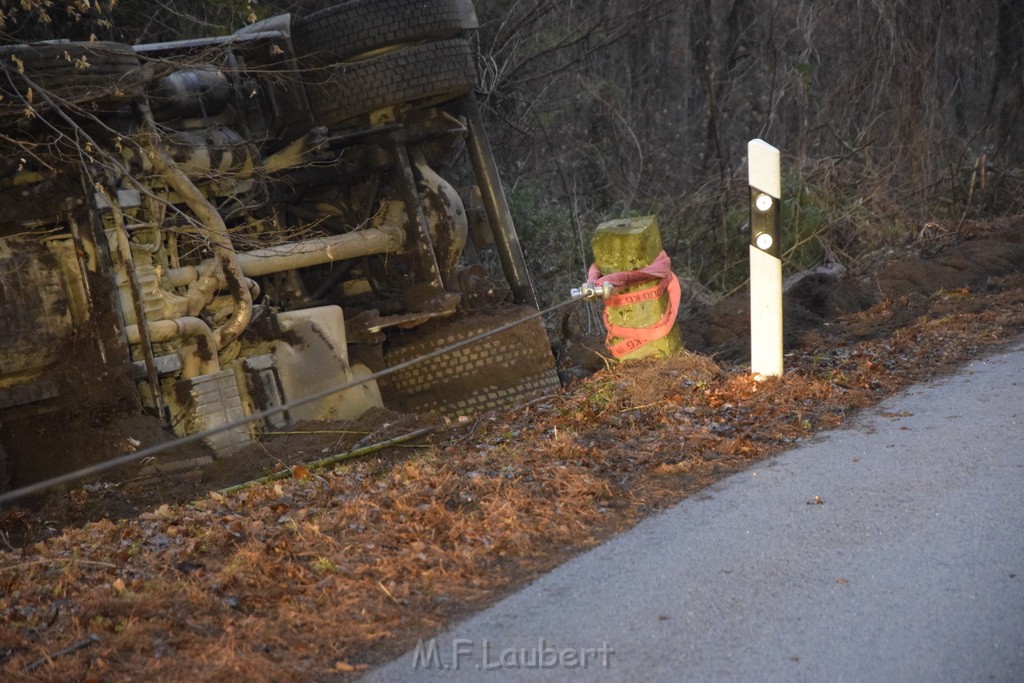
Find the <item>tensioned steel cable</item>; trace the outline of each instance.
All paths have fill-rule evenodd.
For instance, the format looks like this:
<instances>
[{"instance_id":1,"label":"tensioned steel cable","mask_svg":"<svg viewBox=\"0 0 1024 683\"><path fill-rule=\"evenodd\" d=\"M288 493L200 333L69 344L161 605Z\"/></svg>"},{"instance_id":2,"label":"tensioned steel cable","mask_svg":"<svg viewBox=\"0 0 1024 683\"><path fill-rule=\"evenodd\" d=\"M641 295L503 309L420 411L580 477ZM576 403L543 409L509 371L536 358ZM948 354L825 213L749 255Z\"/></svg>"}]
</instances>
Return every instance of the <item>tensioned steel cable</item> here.
<instances>
[{"instance_id":1,"label":"tensioned steel cable","mask_svg":"<svg viewBox=\"0 0 1024 683\"><path fill-rule=\"evenodd\" d=\"M521 324L585 299L595 297L600 293L588 289L574 290L571 298L542 310L533 312L519 319L409 360L402 362L361 378L299 398L281 405L251 414L241 419L153 446L87 467L0 494L1 505L66 484L97 475L117 467L158 455L178 447L199 441L235 428L318 400L394 373L420 363L471 345L481 340L508 330Z\"/></svg>"}]
</instances>

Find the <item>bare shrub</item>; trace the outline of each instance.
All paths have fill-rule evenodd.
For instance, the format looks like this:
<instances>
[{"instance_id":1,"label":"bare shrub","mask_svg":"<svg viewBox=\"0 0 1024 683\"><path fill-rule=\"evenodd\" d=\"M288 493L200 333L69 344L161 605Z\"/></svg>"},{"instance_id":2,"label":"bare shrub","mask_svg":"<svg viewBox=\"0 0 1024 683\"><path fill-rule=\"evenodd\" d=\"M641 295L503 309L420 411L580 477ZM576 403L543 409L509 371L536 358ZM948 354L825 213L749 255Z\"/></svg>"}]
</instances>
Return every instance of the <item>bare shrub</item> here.
<instances>
[{"instance_id":1,"label":"bare shrub","mask_svg":"<svg viewBox=\"0 0 1024 683\"><path fill-rule=\"evenodd\" d=\"M854 263L879 249L901 245L926 221L1020 209L1012 193L992 197L1000 189L1012 190L1021 158L1005 136L1007 103L1020 101L1020 61L1014 61L1014 11L997 0L954 7L948 3L806 2L759 3L737 0L720 3L607 2L565 5L542 2L478 2L486 90L507 176L515 186L527 185L573 209L590 229L604 218L650 211L660 212L671 256L720 291L730 291L742 281L746 236L745 142L759 136L782 148L787 169L788 267L796 270L830 258Z\"/></svg>"}]
</instances>

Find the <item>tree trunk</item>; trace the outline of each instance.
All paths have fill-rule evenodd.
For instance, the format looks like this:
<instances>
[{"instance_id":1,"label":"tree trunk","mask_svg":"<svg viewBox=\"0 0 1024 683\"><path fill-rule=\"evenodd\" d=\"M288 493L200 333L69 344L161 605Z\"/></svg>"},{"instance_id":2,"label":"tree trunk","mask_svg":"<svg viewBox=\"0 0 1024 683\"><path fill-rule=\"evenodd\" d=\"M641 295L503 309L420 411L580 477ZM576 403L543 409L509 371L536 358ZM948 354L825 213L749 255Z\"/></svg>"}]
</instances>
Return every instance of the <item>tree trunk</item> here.
<instances>
[{"instance_id":1,"label":"tree trunk","mask_svg":"<svg viewBox=\"0 0 1024 683\"><path fill-rule=\"evenodd\" d=\"M994 146L994 153L1005 162L1014 166L1024 162L1024 138L1018 134L1023 122L1021 109L1024 104L1024 5L1018 0L1001 0L1000 4L994 65L995 69L988 114L991 130L991 140Z\"/></svg>"}]
</instances>

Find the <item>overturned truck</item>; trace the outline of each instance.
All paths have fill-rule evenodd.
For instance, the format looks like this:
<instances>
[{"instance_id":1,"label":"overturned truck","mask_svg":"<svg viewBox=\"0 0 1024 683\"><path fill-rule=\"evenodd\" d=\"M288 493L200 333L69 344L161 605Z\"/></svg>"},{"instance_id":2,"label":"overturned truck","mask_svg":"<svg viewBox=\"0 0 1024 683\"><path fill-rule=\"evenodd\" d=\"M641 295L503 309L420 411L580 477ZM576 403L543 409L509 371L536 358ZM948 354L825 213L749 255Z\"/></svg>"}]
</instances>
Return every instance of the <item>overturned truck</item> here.
<instances>
[{"instance_id":1,"label":"overturned truck","mask_svg":"<svg viewBox=\"0 0 1024 683\"><path fill-rule=\"evenodd\" d=\"M126 416L148 416L181 436L219 427L402 362L518 318L537 303L472 92L477 79L471 37L477 19L469 0L346 2L305 17L277 16L225 37L133 46L104 42L53 42L0 48L0 491L81 465L70 442L47 435L101 426ZM285 429L301 419L354 419L372 406L453 413L493 407L558 385L550 348L539 321L383 378L218 434L209 441L216 454L231 454L263 431Z\"/></svg>"}]
</instances>

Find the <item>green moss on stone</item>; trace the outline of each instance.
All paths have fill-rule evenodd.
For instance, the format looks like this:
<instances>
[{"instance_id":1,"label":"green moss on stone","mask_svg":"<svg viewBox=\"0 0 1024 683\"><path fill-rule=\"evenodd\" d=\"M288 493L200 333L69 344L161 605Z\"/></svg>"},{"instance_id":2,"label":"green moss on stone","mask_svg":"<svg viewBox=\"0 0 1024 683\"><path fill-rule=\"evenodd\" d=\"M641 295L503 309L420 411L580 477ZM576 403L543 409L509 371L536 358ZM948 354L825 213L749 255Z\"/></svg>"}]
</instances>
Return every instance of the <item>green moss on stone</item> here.
<instances>
[{"instance_id":1,"label":"green moss on stone","mask_svg":"<svg viewBox=\"0 0 1024 683\"><path fill-rule=\"evenodd\" d=\"M635 218L610 221L599 225L592 239L592 247L596 263L602 274L638 270L651 264L663 249L658 222L654 215ZM668 307L668 294L656 300L610 309L608 318L612 324L628 327L645 328L653 326L661 319ZM621 360L668 356L680 352L683 347L678 327L674 326L669 334L625 356ZM617 288L616 293L625 293L649 288L652 283ZM622 338L612 338L611 344L619 343Z\"/></svg>"}]
</instances>

